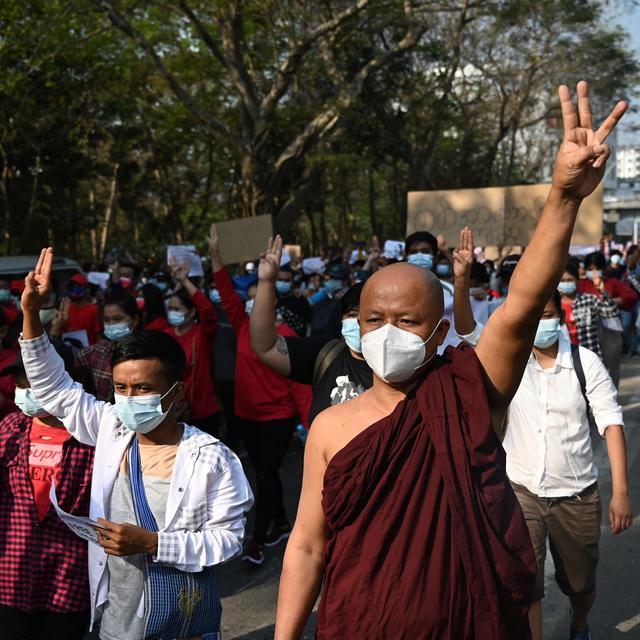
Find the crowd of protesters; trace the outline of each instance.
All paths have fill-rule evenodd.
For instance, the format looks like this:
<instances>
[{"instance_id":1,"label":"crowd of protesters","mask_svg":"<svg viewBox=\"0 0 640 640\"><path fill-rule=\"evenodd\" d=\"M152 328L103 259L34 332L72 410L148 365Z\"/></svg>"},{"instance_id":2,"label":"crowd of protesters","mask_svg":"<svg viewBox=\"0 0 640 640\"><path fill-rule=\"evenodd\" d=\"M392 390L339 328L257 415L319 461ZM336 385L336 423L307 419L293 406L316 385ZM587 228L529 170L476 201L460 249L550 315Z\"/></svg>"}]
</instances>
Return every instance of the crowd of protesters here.
<instances>
[{"instance_id":1,"label":"crowd of protesters","mask_svg":"<svg viewBox=\"0 0 640 640\"><path fill-rule=\"evenodd\" d=\"M191 261L172 259L169 264L115 260L109 265L88 265L57 290L52 278L53 251L44 249L36 267L23 282L0 281L0 461L0 634L10 638L82 639L92 624L102 639L219 638L221 605L213 567L239 555L250 566L261 567L269 551L292 534L292 517L284 507L280 468L295 433L306 439L309 461L318 453L317 426L344 419L329 410L369 396L379 384L400 385L432 361L458 366L450 348L464 343L481 351L493 328L516 317L516 301L526 296L526 277L545 254L534 237L530 249L487 260L467 228L453 247L435 229L417 231L402 241L360 243L306 258L289 255L277 236L254 261L230 267L223 265L216 228L211 226L204 276L190 277ZM545 552L549 540L560 588L572 600L571 638L588 639L588 615L595 597L601 512L591 437L604 438L611 465L613 496L607 512L614 534L631 526L623 416L616 397L622 357L640 357L640 247L604 241L599 248L563 258L551 295L541 302L516 386L500 422L511 496L517 499L530 550L527 632L541 639ZM413 329L412 312L376 311L406 285L421 308L431 294L443 310L424 336ZM98 540L86 543L61 521L49 500L52 490L64 512L93 519ZM302 589L301 603L319 590L294 575L308 565L294 558L296 545L285 562L285 578ZM323 546L329 541L325 580L338 582L330 553L356 553L352 544L322 535ZM295 540L314 539L306 528L313 519L304 496L323 488L304 486ZM335 473L339 462L345 488L361 470L355 459L345 460L343 448L325 470ZM335 508L324 500L353 501L328 477L322 502L327 514ZM320 612L327 629L339 629L344 605L328 598L337 610ZM295 638L304 610L289 622L285 609L278 624ZM239 459L244 456L255 473L255 500ZM255 503L253 534L245 538L246 515ZM464 639L473 624L461 616L458 628ZM334 525L342 530L361 526L356 518ZM360 300L367 294L367 317L363 318ZM542 285L531 298L545 296ZM382 320L398 312L397 321ZM96 280L88 274L109 273Z\"/></svg>"}]
</instances>

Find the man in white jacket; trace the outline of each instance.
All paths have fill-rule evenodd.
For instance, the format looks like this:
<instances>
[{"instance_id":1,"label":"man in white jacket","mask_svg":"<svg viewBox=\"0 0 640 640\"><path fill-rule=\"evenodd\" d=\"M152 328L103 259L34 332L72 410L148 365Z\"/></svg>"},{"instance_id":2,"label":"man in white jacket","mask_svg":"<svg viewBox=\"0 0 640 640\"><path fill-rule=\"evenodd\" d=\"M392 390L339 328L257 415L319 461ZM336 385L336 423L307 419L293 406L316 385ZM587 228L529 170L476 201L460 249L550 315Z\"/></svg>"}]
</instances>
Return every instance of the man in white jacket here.
<instances>
[{"instance_id":1,"label":"man in white jacket","mask_svg":"<svg viewBox=\"0 0 640 640\"><path fill-rule=\"evenodd\" d=\"M90 544L89 558L92 622L101 617L101 640L140 640L150 635L175 638L201 636L206 640L219 637L221 608L212 567L231 559L241 552L247 513L254 500L238 458L216 438L176 420L175 409L182 397L185 356L180 346L167 334L145 330L119 340L112 361L116 405L98 401L65 373L63 363L50 344L40 322L39 311L51 289L52 249L43 250L35 270L27 276L22 301L24 324L21 345L25 368L33 393L50 414L58 416L77 441L96 447L89 516L100 523L99 545Z\"/></svg>"}]
</instances>

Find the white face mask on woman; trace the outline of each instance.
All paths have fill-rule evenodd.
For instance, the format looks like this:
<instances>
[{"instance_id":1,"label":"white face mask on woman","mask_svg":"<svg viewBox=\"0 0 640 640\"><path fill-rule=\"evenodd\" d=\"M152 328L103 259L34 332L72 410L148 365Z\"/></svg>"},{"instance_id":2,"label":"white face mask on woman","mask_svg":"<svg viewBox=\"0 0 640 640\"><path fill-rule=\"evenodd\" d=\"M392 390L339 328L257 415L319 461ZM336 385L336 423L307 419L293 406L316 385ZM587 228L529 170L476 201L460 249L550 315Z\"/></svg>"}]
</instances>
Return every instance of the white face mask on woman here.
<instances>
[{"instance_id":1,"label":"white face mask on woman","mask_svg":"<svg viewBox=\"0 0 640 640\"><path fill-rule=\"evenodd\" d=\"M385 382L392 383L403 382L409 379L416 371L429 363L435 357L436 352L425 362L427 343L431 340L441 323L441 319L427 339L423 341L418 335L389 324L363 335L361 340L363 356L376 375Z\"/></svg>"}]
</instances>

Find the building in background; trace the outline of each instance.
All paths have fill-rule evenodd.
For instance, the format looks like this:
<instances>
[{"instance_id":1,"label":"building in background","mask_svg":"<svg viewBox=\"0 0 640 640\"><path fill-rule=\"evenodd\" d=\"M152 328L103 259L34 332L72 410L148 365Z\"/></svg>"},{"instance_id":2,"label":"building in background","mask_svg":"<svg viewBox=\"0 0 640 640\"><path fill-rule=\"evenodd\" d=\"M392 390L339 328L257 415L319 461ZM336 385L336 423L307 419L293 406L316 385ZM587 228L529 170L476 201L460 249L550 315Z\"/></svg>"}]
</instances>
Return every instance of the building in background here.
<instances>
[{"instance_id":1,"label":"building in background","mask_svg":"<svg viewBox=\"0 0 640 640\"><path fill-rule=\"evenodd\" d=\"M604 195L603 199L604 217L604 232L612 234L621 240L630 240L636 243L640 240L640 145L626 145L618 146L615 131L610 141L613 151L613 161L609 162L604 181Z\"/></svg>"}]
</instances>

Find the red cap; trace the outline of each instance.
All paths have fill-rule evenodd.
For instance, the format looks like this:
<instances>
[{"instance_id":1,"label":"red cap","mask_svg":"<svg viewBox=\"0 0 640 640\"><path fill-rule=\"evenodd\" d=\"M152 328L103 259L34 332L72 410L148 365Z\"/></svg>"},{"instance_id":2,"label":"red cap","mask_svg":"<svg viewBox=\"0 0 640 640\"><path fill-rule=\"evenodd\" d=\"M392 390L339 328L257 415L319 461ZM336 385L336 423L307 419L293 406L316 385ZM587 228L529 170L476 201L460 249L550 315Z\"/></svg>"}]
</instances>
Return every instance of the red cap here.
<instances>
[{"instance_id":1,"label":"red cap","mask_svg":"<svg viewBox=\"0 0 640 640\"><path fill-rule=\"evenodd\" d=\"M70 278L70 282L80 285L84 285L85 286L89 284L89 281L83 274L77 273Z\"/></svg>"},{"instance_id":2,"label":"red cap","mask_svg":"<svg viewBox=\"0 0 640 640\"><path fill-rule=\"evenodd\" d=\"M10 283L10 290L13 291L17 292L18 294L22 294L25 288L25 284L24 280L12 280Z\"/></svg>"}]
</instances>

